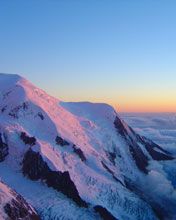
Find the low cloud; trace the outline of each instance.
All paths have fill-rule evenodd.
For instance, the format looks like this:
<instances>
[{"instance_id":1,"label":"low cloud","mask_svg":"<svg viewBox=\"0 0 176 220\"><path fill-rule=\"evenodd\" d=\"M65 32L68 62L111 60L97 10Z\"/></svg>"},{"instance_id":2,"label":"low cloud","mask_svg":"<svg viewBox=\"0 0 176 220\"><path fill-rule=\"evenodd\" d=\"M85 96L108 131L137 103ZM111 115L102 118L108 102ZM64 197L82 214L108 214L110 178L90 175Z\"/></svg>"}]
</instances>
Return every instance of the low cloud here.
<instances>
[{"instance_id":1,"label":"low cloud","mask_svg":"<svg viewBox=\"0 0 176 220\"><path fill-rule=\"evenodd\" d=\"M144 114L138 113L140 114L134 113L126 113L122 114L121 113L121 117L138 133L149 138L169 151L176 154L176 114L172 113L166 113L160 114L162 113L154 114Z\"/></svg>"}]
</instances>

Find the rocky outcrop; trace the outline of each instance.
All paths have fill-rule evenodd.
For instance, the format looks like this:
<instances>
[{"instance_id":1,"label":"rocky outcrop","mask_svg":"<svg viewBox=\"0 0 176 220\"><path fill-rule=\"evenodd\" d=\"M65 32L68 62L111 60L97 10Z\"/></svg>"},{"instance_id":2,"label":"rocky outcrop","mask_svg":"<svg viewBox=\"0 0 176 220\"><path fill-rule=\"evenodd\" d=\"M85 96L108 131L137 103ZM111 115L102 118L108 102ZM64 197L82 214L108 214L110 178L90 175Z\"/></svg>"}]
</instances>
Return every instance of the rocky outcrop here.
<instances>
[{"instance_id":1,"label":"rocky outcrop","mask_svg":"<svg viewBox=\"0 0 176 220\"><path fill-rule=\"evenodd\" d=\"M19 113L21 110L26 111L27 111L27 110L29 106L27 102L23 102L22 104L17 106L10 110L9 115L10 116L14 118L14 119L18 119L19 117Z\"/></svg>"},{"instance_id":2,"label":"rocky outcrop","mask_svg":"<svg viewBox=\"0 0 176 220\"><path fill-rule=\"evenodd\" d=\"M20 195L17 195L15 199L12 199L9 203L5 204L4 209L5 213L8 215L9 219L10 220L40 220L40 218L37 214L29 205Z\"/></svg>"},{"instance_id":3,"label":"rocky outcrop","mask_svg":"<svg viewBox=\"0 0 176 220\"><path fill-rule=\"evenodd\" d=\"M29 137L25 132L21 132L21 133L20 137L23 142L27 145L27 144L31 146L35 145L36 143L36 138L34 137Z\"/></svg>"},{"instance_id":4,"label":"rocky outcrop","mask_svg":"<svg viewBox=\"0 0 176 220\"><path fill-rule=\"evenodd\" d=\"M58 191L62 192L64 194L68 197L72 199L78 206L82 207L86 207L88 206L86 202L82 200L73 181L71 179L68 171L63 172L59 171L53 171L49 168L47 164L43 159L40 154L35 152L30 149L25 155L23 161L23 167L22 165L23 174L29 177L30 179L35 180L40 180L38 179L44 180L49 187L52 187Z\"/></svg>"},{"instance_id":5,"label":"rocky outcrop","mask_svg":"<svg viewBox=\"0 0 176 220\"><path fill-rule=\"evenodd\" d=\"M40 218L34 209L26 201L23 197L10 188L5 184L1 182L0 183L0 219L15 220L40 220Z\"/></svg>"},{"instance_id":6,"label":"rocky outcrop","mask_svg":"<svg viewBox=\"0 0 176 220\"><path fill-rule=\"evenodd\" d=\"M44 120L44 116L43 116L42 112L38 112L38 114L37 114L40 119L43 120Z\"/></svg>"},{"instance_id":7,"label":"rocky outcrop","mask_svg":"<svg viewBox=\"0 0 176 220\"><path fill-rule=\"evenodd\" d=\"M143 152L138 145L129 145L129 149L132 156L138 168L145 173L149 173L148 172L147 168L149 159L148 158Z\"/></svg>"},{"instance_id":8,"label":"rocky outcrop","mask_svg":"<svg viewBox=\"0 0 176 220\"><path fill-rule=\"evenodd\" d=\"M151 156L153 160L158 160L156 161L165 160L170 160L175 159L168 152L164 150L159 146L151 141L147 140L147 138L143 137L139 136L141 135L136 134L132 128L128 126L128 131L125 126L122 122L118 117L116 117L114 123L114 125L118 133L119 134L124 138L129 147L129 150L136 164L139 169L140 170L145 173L148 173L147 167L149 163L150 157ZM144 153L143 149L141 148L139 144L143 145L146 150L148 153L149 154Z\"/></svg>"},{"instance_id":9,"label":"rocky outcrop","mask_svg":"<svg viewBox=\"0 0 176 220\"><path fill-rule=\"evenodd\" d=\"M112 152L106 151L106 154L109 159L113 165L117 164L115 162L115 160L117 156L116 157L116 152ZM120 156L119 154L118 156Z\"/></svg>"},{"instance_id":10,"label":"rocky outcrop","mask_svg":"<svg viewBox=\"0 0 176 220\"><path fill-rule=\"evenodd\" d=\"M99 205L98 205L94 207L95 212L99 213L99 214L103 220L117 220L117 218L116 218L105 208Z\"/></svg>"},{"instance_id":11,"label":"rocky outcrop","mask_svg":"<svg viewBox=\"0 0 176 220\"><path fill-rule=\"evenodd\" d=\"M57 145L64 146L66 146L70 144L65 140L59 136L58 137L57 135L55 140Z\"/></svg>"},{"instance_id":12,"label":"rocky outcrop","mask_svg":"<svg viewBox=\"0 0 176 220\"><path fill-rule=\"evenodd\" d=\"M83 162L86 161L86 158L82 150L74 145L73 144L73 148L74 154L75 152L78 156Z\"/></svg>"},{"instance_id":13,"label":"rocky outcrop","mask_svg":"<svg viewBox=\"0 0 176 220\"><path fill-rule=\"evenodd\" d=\"M0 162L4 161L5 157L8 155L8 145L4 142L2 138L2 134L0 132Z\"/></svg>"},{"instance_id":14,"label":"rocky outcrop","mask_svg":"<svg viewBox=\"0 0 176 220\"><path fill-rule=\"evenodd\" d=\"M114 125L119 134L126 139L126 137L128 134L128 133L123 124L119 117L116 116L114 123Z\"/></svg>"},{"instance_id":15,"label":"rocky outcrop","mask_svg":"<svg viewBox=\"0 0 176 220\"><path fill-rule=\"evenodd\" d=\"M153 159L158 161L163 160L173 160L174 158L175 157L171 156L169 152L163 149L158 145L153 142L146 139L147 138L142 138L144 139L144 145L146 149L152 158Z\"/></svg>"},{"instance_id":16,"label":"rocky outcrop","mask_svg":"<svg viewBox=\"0 0 176 220\"><path fill-rule=\"evenodd\" d=\"M137 140L138 138L138 137L133 130L129 127L129 130L130 132L127 131L124 125L121 120L117 117L116 116L114 123L114 125L118 133L119 134L124 138L129 147L129 150L134 161L135 161L136 165L142 172L147 173L148 160L149 160L147 156L144 153L140 147L138 146L137 141L134 140L135 139ZM130 135L131 132L131 137Z\"/></svg>"}]
</instances>

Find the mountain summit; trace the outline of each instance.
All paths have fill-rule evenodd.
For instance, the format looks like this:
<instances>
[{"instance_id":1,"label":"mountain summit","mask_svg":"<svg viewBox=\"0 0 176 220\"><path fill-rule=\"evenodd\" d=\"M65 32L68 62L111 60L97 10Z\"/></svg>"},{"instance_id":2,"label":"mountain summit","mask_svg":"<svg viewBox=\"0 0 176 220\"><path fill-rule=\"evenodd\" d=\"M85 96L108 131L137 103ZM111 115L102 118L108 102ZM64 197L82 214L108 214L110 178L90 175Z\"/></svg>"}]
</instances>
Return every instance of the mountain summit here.
<instances>
[{"instance_id":1,"label":"mountain summit","mask_svg":"<svg viewBox=\"0 0 176 220\"><path fill-rule=\"evenodd\" d=\"M175 155L173 155L150 140L135 133L133 129L126 124L112 107L106 104L83 102L63 102L49 95L25 79L17 75L5 74L0 74L0 176L3 182L25 198L28 203L35 208L41 219L48 220L64 219L77 220L89 220L100 219L109 220L113 219L124 220L148 220L167 219L174 220L176 216L176 195L175 188L176 184L174 174L176 170L175 161Z\"/></svg>"}]
</instances>

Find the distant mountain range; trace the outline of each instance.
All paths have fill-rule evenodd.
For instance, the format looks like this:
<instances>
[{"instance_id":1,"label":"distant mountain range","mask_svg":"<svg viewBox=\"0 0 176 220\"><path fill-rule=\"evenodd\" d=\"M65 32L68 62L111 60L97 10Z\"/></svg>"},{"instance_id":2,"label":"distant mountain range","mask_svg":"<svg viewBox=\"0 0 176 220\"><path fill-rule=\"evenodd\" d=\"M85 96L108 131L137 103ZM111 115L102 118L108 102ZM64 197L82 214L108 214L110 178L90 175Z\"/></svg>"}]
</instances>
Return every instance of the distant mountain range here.
<instances>
[{"instance_id":1,"label":"distant mountain range","mask_svg":"<svg viewBox=\"0 0 176 220\"><path fill-rule=\"evenodd\" d=\"M53 97L18 75L0 74L0 175L1 179L0 186L0 219L25 220L35 219L52 220L115 220L176 220L176 164L175 155L146 138L135 133L133 129L124 122L113 108L106 104L83 102L64 102Z\"/></svg>"}]
</instances>

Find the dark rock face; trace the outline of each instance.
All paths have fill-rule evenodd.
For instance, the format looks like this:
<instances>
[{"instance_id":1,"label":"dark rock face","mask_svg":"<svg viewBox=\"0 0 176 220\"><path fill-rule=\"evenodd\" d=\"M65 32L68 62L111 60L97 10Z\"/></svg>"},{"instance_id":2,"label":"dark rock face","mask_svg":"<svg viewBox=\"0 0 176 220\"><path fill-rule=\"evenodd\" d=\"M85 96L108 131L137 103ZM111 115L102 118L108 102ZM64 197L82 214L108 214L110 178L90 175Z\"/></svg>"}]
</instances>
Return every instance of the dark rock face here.
<instances>
[{"instance_id":1,"label":"dark rock face","mask_svg":"<svg viewBox=\"0 0 176 220\"><path fill-rule=\"evenodd\" d=\"M148 173L147 169L148 163L148 159L147 157L139 147L137 146L133 147L135 146L130 145L129 148L129 149L134 160L138 168L145 173Z\"/></svg>"},{"instance_id":2,"label":"dark rock face","mask_svg":"<svg viewBox=\"0 0 176 220\"><path fill-rule=\"evenodd\" d=\"M87 203L81 199L74 183L71 179L68 171L63 172L57 171L53 171L48 167L47 163L43 161L43 159L40 154L35 152L30 149L25 155L23 161L23 165L22 170L23 168L23 174L29 177L30 179L35 180L40 180L38 179L44 180L49 187L52 187L58 191L62 192L64 194L68 197L72 199L78 206L83 207L88 207Z\"/></svg>"},{"instance_id":3,"label":"dark rock face","mask_svg":"<svg viewBox=\"0 0 176 220\"><path fill-rule=\"evenodd\" d=\"M146 139L147 138L142 137L134 132L134 131L131 127L127 127L129 128L129 132L127 131L122 122L117 116L114 122L114 125L118 132L126 141L129 147L130 152L137 166L142 172L147 173L148 173L147 169L149 159L150 160L149 156L144 154L144 153L138 144L139 143L141 143L146 149L154 161L155 160L170 160L174 159L168 152L164 150L159 146L153 142ZM158 149L160 151L158 151L154 149Z\"/></svg>"},{"instance_id":4,"label":"dark rock face","mask_svg":"<svg viewBox=\"0 0 176 220\"><path fill-rule=\"evenodd\" d=\"M117 218L116 218L105 208L101 206L98 205L94 207L95 212L99 213L99 214L103 220L117 220Z\"/></svg>"},{"instance_id":5,"label":"dark rock face","mask_svg":"<svg viewBox=\"0 0 176 220\"><path fill-rule=\"evenodd\" d=\"M20 106L24 109L22 110L27 110L29 106L28 102L25 102Z\"/></svg>"},{"instance_id":6,"label":"dark rock face","mask_svg":"<svg viewBox=\"0 0 176 220\"><path fill-rule=\"evenodd\" d=\"M40 112L39 111L37 115L40 117L41 120L44 120L44 117L42 113Z\"/></svg>"},{"instance_id":7,"label":"dark rock face","mask_svg":"<svg viewBox=\"0 0 176 220\"><path fill-rule=\"evenodd\" d=\"M112 152L108 152L110 161L115 165L116 153Z\"/></svg>"},{"instance_id":8,"label":"dark rock face","mask_svg":"<svg viewBox=\"0 0 176 220\"><path fill-rule=\"evenodd\" d=\"M126 138L126 135L128 135L128 133L125 128L122 122L119 117L116 117L114 123L114 125L118 132L122 137Z\"/></svg>"},{"instance_id":9,"label":"dark rock face","mask_svg":"<svg viewBox=\"0 0 176 220\"><path fill-rule=\"evenodd\" d=\"M149 140L148 139L143 137L143 139L144 139L147 144L148 142L148 144L153 146L153 148L155 148L161 151L163 151L161 152L169 155L170 153L166 150L165 150L161 147L155 143L153 141Z\"/></svg>"},{"instance_id":10,"label":"dark rock face","mask_svg":"<svg viewBox=\"0 0 176 220\"><path fill-rule=\"evenodd\" d=\"M8 105L4 106L1 110L2 113L5 112L5 111L7 107L7 106Z\"/></svg>"},{"instance_id":11,"label":"dark rock face","mask_svg":"<svg viewBox=\"0 0 176 220\"><path fill-rule=\"evenodd\" d=\"M20 195L17 195L15 199L12 199L10 203L8 203L4 206L4 210L7 215L8 215L9 219L10 220L20 220L18 219L25 220L40 220L40 218L36 213L28 204Z\"/></svg>"},{"instance_id":12,"label":"dark rock face","mask_svg":"<svg viewBox=\"0 0 176 220\"><path fill-rule=\"evenodd\" d=\"M64 146L65 146L70 144L65 140L62 138L58 136L57 136L55 140L57 145Z\"/></svg>"},{"instance_id":13,"label":"dark rock face","mask_svg":"<svg viewBox=\"0 0 176 220\"><path fill-rule=\"evenodd\" d=\"M145 147L146 149L153 159L158 161L163 160L171 160L175 158L171 156L170 153L163 149L158 145L151 141L148 141L148 140L144 138L145 143ZM157 151L158 150L160 151Z\"/></svg>"},{"instance_id":14,"label":"dark rock face","mask_svg":"<svg viewBox=\"0 0 176 220\"><path fill-rule=\"evenodd\" d=\"M8 145L7 144L3 142L2 138L2 134L0 132L0 162L4 161L5 158L8 154Z\"/></svg>"},{"instance_id":15,"label":"dark rock face","mask_svg":"<svg viewBox=\"0 0 176 220\"><path fill-rule=\"evenodd\" d=\"M159 160L157 161L164 160L170 160L174 159L172 156L159 152L155 150L153 150L155 149L146 144L145 147L146 149L154 160Z\"/></svg>"},{"instance_id":16,"label":"dark rock face","mask_svg":"<svg viewBox=\"0 0 176 220\"><path fill-rule=\"evenodd\" d=\"M23 142L27 145L27 144L31 146L35 145L36 143L36 138L35 137L31 137L27 136L28 135L24 132L21 132L21 133L20 137Z\"/></svg>"},{"instance_id":17,"label":"dark rock face","mask_svg":"<svg viewBox=\"0 0 176 220\"><path fill-rule=\"evenodd\" d=\"M147 173L148 160L149 160L138 145L137 142L140 137L140 136L135 133L132 128L129 127L129 129L131 133L134 137L132 138L128 133L126 129L121 121L117 116L114 122L115 127L120 134L126 141L129 147L130 152L136 164L136 165L142 172Z\"/></svg>"},{"instance_id":18,"label":"dark rock face","mask_svg":"<svg viewBox=\"0 0 176 220\"><path fill-rule=\"evenodd\" d=\"M22 103L22 105L19 105L12 109L11 110L9 113L9 116L14 117L12 118L18 119L19 117L19 113L21 109L25 111L28 109L29 105L27 102L23 102L25 103Z\"/></svg>"},{"instance_id":19,"label":"dark rock face","mask_svg":"<svg viewBox=\"0 0 176 220\"><path fill-rule=\"evenodd\" d=\"M116 153L114 152L107 152L107 154L109 159L113 164L114 165L115 165Z\"/></svg>"},{"instance_id":20,"label":"dark rock face","mask_svg":"<svg viewBox=\"0 0 176 220\"><path fill-rule=\"evenodd\" d=\"M76 153L82 161L86 161L86 158L83 152L80 148L77 148L74 144L73 147L74 153Z\"/></svg>"}]
</instances>

